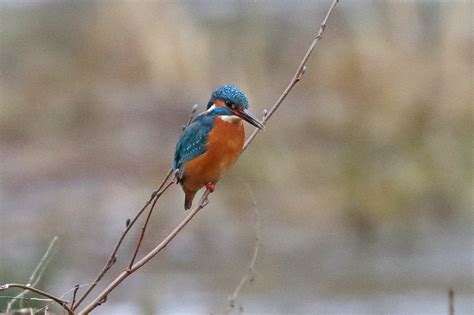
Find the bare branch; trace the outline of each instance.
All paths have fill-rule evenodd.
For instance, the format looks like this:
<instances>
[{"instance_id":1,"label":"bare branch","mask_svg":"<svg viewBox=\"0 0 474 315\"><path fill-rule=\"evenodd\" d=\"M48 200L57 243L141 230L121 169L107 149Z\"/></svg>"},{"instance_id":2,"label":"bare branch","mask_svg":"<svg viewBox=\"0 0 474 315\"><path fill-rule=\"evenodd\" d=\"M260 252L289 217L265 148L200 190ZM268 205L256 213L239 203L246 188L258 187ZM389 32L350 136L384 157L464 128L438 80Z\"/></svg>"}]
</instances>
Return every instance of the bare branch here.
<instances>
[{"instance_id":1,"label":"bare branch","mask_svg":"<svg viewBox=\"0 0 474 315\"><path fill-rule=\"evenodd\" d=\"M255 221L255 242L253 255L247 271L243 278L240 281L229 300L229 307L226 309L225 314L229 314L235 308L240 292L247 281L252 284L254 280L255 270L255 265L258 255L261 241L260 234L260 220L259 213L255 196L251 189L246 185L245 185L251 197L253 205ZM239 304L239 310L242 310L242 306Z\"/></svg>"},{"instance_id":2,"label":"bare branch","mask_svg":"<svg viewBox=\"0 0 474 315\"><path fill-rule=\"evenodd\" d=\"M264 126L284 100L293 88L301 79L306 70L306 65L307 61L320 39L321 39L327 24L328 19L339 0L334 0L331 5L323 21L317 34L310 45L294 75L292 79L284 91L280 96L275 103L271 108L264 116L262 123ZM253 140L260 131L257 127L245 143L243 149L244 151Z\"/></svg>"},{"instance_id":3,"label":"bare branch","mask_svg":"<svg viewBox=\"0 0 474 315\"><path fill-rule=\"evenodd\" d=\"M173 182L168 183L174 170L170 169L157 190L153 192L150 198L132 220L127 219L125 228L107 262L92 284L84 294L79 299L76 305L74 305L74 311L80 305L95 287L97 284L115 263L117 259L116 255L124 239L132 227L149 205L153 202L153 204L149 212L145 223L142 229L142 233L139 240L131 261L130 266L132 265L135 259L142 242L149 218L157 201L166 190ZM199 106L198 104L193 104L190 116L184 128L191 123Z\"/></svg>"},{"instance_id":4,"label":"bare branch","mask_svg":"<svg viewBox=\"0 0 474 315\"><path fill-rule=\"evenodd\" d=\"M29 278L27 284L30 286L35 287L40 280L42 275L46 268L52 258L52 255L50 258L50 254L55 245L58 240L57 235L51 241L45 253ZM20 301L20 308L23 308L23 301L22 297L28 292L25 290L20 293L11 301L7 305L6 313L9 314L14 303L18 300Z\"/></svg>"},{"instance_id":5,"label":"bare branch","mask_svg":"<svg viewBox=\"0 0 474 315\"><path fill-rule=\"evenodd\" d=\"M184 125L183 126L183 130L191 123L196 113L199 106L199 104L194 104L192 107L192 111L190 116L186 124Z\"/></svg>"},{"instance_id":6,"label":"bare branch","mask_svg":"<svg viewBox=\"0 0 474 315\"><path fill-rule=\"evenodd\" d=\"M76 300L76 296L78 291L80 287L79 284L76 284L74 288L72 301L71 306L72 310L74 307L74 305Z\"/></svg>"},{"instance_id":7,"label":"bare branch","mask_svg":"<svg viewBox=\"0 0 474 315\"><path fill-rule=\"evenodd\" d=\"M25 297L18 297L18 295L16 296L10 296L2 295L1 297L0 295L0 299L8 299L8 300L12 299L12 300L16 299L16 300L20 299L26 301L32 301L49 302L54 302L52 299L46 298ZM8 314L7 312L6 314Z\"/></svg>"},{"instance_id":8,"label":"bare branch","mask_svg":"<svg viewBox=\"0 0 474 315\"><path fill-rule=\"evenodd\" d=\"M157 196L159 191L163 188L166 183L170 178L172 174L172 170L170 170L157 191L154 192L149 199L142 208L135 216L131 221L128 218L126 226L114 248L107 262L104 266L102 270L98 275L91 285L86 291L79 299L75 305L74 310L79 306L95 287L100 281L110 268L114 265L117 260L116 254L121 246L124 239L128 233L131 228L142 214L148 207Z\"/></svg>"},{"instance_id":9,"label":"bare branch","mask_svg":"<svg viewBox=\"0 0 474 315\"><path fill-rule=\"evenodd\" d=\"M68 302L57 297L47 292L38 289L31 286L27 285L13 283L11 284L7 284L0 286L0 291L3 291L12 288L19 288L30 291L50 299L54 301L64 308L68 313L68 314L72 315L75 313L67 306Z\"/></svg>"},{"instance_id":10,"label":"bare branch","mask_svg":"<svg viewBox=\"0 0 474 315\"><path fill-rule=\"evenodd\" d=\"M168 245L189 222L198 212L208 204L208 200L207 198L210 192L207 189L204 193L198 206L196 206L174 230L158 245L144 257L132 266L124 271L92 302L82 310L79 314L87 314L100 305L106 300L109 293L118 286L121 282L140 268L149 261Z\"/></svg>"},{"instance_id":11,"label":"bare branch","mask_svg":"<svg viewBox=\"0 0 474 315\"><path fill-rule=\"evenodd\" d=\"M139 240L136 247L128 268L131 269L134 263L143 240L147 226L154 208L158 199L171 185L176 183L174 181L170 181L163 189L163 190L159 191L147 215L147 217L142 229L139 239Z\"/></svg>"},{"instance_id":12,"label":"bare branch","mask_svg":"<svg viewBox=\"0 0 474 315\"><path fill-rule=\"evenodd\" d=\"M454 296L454 291L451 287L448 292L448 314L451 315L455 315L455 311Z\"/></svg>"},{"instance_id":13,"label":"bare branch","mask_svg":"<svg viewBox=\"0 0 474 315\"><path fill-rule=\"evenodd\" d=\"M173 179L170 183L169 183L162 189L161 190L162 186L160 186L160 188L156 194L157 195L149 211L145 222L142 228L142 231L137 245L134 251L134 253L128 267L130 269L133 265L144 237L145 232L150 218L154 208L158 199L171 185L175 183ZM194 104L192 107L191 113L189 118L186 124L183 128L183 130L190 124L195 116L196 113L199 106L199 104Z\"/></svg>"},{"instance_id":14,"label":"bare branch","mask_svg":"<svg viewBox=\"0 0 474 315\"><path fill-rule=\"evenodd\" d=\"M61 299L62 299L67 295L72 292L77 294L77 291L78 289L83 287L92 285L92 283L84 283L86 284L82 284L76 285L68 290L59 297ZM35 311L34 314L37 314L44 310L46 312L50 304L46 304L45 306ZM70 308L73 310L74 300L74 295L73 297L73 301ZM54 302L54 301L47 299L49 300L43 299L46 301L50 301Z\"/></svg>"}]
</instances>

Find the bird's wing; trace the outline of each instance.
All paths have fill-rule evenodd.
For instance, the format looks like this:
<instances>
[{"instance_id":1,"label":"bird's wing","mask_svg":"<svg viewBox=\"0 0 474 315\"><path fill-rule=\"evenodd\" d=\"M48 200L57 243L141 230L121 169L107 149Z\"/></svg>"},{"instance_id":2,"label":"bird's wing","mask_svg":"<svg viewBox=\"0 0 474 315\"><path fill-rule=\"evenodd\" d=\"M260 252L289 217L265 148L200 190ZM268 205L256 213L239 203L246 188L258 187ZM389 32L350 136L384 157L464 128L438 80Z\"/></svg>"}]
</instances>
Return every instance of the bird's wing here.
<instances>
[{"instance_id":1,"label":"bird's wing","mask_svg":"<svg viewBox=\"0 0 474 315\"><path fill-rule=\"evenodd\" d=\"M184 164L188 161L206 152L207 136L213 125L213 119L204 115L198 115L189 126L185 128L178 141L176 147L173 166L174 171L177 177L178 181L182 180L183 174Z\"/></svg>"}]
</instances>

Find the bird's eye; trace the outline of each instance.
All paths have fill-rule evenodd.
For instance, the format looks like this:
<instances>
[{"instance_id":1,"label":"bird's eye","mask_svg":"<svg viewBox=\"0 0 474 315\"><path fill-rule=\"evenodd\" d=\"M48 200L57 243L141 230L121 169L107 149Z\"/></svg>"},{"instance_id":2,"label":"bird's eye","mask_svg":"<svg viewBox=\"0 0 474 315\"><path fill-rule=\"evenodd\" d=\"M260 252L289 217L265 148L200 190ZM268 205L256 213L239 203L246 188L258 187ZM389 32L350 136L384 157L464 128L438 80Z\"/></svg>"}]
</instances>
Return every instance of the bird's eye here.
<instances>
[{"instance_id":1,"label":"bird's eye","mask_svg":"<svg viewBox=\"0 0 474 315\"><path fill-rule=\"evenodd\" d=\"M226 106L234 110L236 109L236 105L230 101L225 101Z\"/></svg>"}]
</instances>

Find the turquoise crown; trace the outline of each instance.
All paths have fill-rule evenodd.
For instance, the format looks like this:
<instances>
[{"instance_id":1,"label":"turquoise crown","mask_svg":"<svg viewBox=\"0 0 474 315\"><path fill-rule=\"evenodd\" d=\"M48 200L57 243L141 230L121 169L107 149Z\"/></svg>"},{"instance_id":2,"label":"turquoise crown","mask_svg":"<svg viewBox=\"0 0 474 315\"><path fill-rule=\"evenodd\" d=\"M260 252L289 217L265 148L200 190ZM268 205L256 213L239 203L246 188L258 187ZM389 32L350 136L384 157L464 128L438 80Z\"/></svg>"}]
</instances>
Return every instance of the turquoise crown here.
<instances>
[{"instance_id":1,"label":"turquoise crown","mask_svg":"<svg viewBox=\"0 0 474 315\"><path fill-rule=\"evenodd\" d=\"M249 106L248 99L245 93L238 88L232 85L228 84L223 84L218 87L212 94L207 106L208 110L212 106L215 101L219 99L225 102L229 102L236 105L245 108L243 109L248 109Z\"/></svg>"}]
</instances>

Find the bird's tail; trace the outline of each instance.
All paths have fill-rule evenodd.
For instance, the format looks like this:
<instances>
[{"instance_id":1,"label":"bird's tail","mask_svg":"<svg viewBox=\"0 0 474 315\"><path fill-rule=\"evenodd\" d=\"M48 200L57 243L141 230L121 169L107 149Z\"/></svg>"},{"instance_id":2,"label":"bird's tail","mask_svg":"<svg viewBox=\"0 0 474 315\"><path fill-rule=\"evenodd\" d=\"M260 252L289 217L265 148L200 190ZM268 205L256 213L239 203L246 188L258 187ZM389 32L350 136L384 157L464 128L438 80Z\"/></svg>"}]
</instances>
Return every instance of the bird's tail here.
<instances>
[{"instance_id":1,"label":"bird's tail","mask_svg":"<svg viewBox=\"0 0 474 315\"><path fill-rule=\"evenodd\" d=\"M184 206L185 210L187 210L191 208L193 200L195 196L196 192L187 191L186 193L185 191L185 201Z\"/></svg>"}]
</instances>

